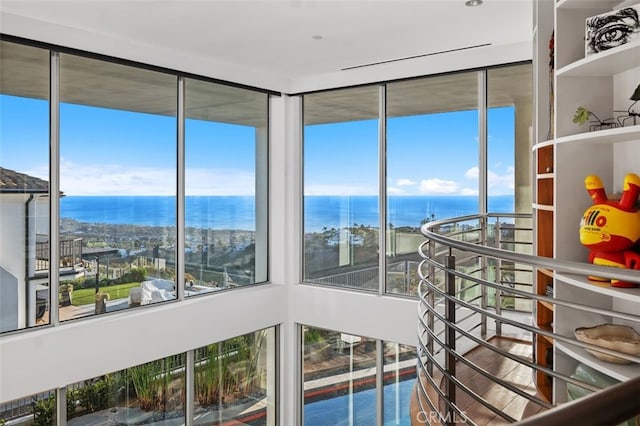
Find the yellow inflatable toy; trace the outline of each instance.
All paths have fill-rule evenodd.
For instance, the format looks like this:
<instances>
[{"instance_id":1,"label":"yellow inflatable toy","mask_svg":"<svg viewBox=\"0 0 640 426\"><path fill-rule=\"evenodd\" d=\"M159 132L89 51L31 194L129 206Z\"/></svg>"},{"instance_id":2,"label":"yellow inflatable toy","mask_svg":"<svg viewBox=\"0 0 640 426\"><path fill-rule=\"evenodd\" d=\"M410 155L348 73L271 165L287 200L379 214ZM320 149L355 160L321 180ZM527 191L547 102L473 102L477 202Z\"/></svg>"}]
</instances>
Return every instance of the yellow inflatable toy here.
<instances>
[{"instance_id":1,"label":"yellow inflatable toy","mask_svg":"<svg viewBox=\"0 0 640 426\"><path fill-rule=\"evenodd\" d=\"M640 253L637 246L640 239L640 212L636 205L640 192L640 177L635 174L627 174L624 179L623 194L619 201L609 200L600 178L594 175L587 176L585 180L585 186L594 204L586 210L580 224L580 242L590 250L589 261L593 264L640 270ZM596 277L588 277L593 280L611 282L612 287L636 287L639 285L633 283Z\"/></svg>"}]
</instances>

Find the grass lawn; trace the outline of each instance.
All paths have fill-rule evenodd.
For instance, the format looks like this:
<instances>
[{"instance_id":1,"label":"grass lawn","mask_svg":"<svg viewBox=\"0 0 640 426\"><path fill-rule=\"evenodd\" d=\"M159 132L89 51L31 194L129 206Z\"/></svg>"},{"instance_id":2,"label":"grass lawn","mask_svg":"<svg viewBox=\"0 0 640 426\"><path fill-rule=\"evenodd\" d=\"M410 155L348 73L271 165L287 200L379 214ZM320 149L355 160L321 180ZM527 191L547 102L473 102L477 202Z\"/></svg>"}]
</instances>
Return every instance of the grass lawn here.
<instances>
[{"instance_id":1,"label":"grass lawn","mask_svg":"<svg viewBox=\"0 0 640 426\"><path fill-rule=\"evenodd\" d=\"M140 282L133 282L131 283L121 284L104 287L100 287L100 291L109 294L111 300L127 298L131 288L140 286ZM72 291L72 305L77 306L91 304L95 303L95 288L85 288Z\"/></svg>"}]
</instances>

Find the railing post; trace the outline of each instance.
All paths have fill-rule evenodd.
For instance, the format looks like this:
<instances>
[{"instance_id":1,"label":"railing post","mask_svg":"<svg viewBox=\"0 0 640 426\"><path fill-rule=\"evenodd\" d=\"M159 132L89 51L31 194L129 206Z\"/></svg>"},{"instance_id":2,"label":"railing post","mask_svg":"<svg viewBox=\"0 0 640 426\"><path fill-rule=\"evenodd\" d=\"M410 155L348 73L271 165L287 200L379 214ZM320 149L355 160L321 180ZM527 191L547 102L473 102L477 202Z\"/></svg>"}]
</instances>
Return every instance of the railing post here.
<instances>
[{"instance_id":1,"label":"railing post","mask_svg":"<svg viewBox=\"0 0 640 426\"><path fill-rule=\"evenodd\" d=\"M481 337L486 340L487 332L487 318L484 312L487 309L488 301L487 289L485 285L480 285L481 298L480 299L480 308L482 309L481 320ZM480 219L481 245L486 247L487 241L487 233L488 223L487 216L483 215ZM481 279L486 280L488 279L488 268L486 255L480 258L481 275Z\"/></svg>"},{"instance_id":2,"label":"railing post","mask_svg":"<svg viewBox=\"0 0 640 426\"><path fill-rule=\"evenodd\" d=\"M495 310L496 314L501 316L501 312L502 308L501 305L502 289L497 288L495 292ZM501 229L499 217L496 221L495 230L495 248L501 248ZM498 258L496 263L495 282L496 284L501 285L502 277L501 279L502 263L502 259ZM501 327L502 323L500 321L496 320L496 335L501 337L502 333Z\"/></svg>"},{"instance_id":3,"label":"railing post","mask_svg":"<svg viewBox=\"0 0 640 426\"><path fill-rule=\"evenodd\" d=\"M456 323L456 305L453 299L456 293L455 282L455 276L451 271L455 270L455 256L449 255L445 257L446 276L445 277L445 289L448 296L445 305L445 316L446 320L445 329L445 345L454 352L456 348L456 334L455 329L450 325ZM449 376L446 381L446 387L445 391L448 401L445 420L447 425L453 425L455 422L455 410L450 406L456 402L456 387L451 377L455 377L456 373L456 360L454 354L447 350L445 361L445 368Z\"/></svg>"},{"instance_id":4,"label":"railing post","mask_svg":"<svg viewBox=\"0 0 640 426\"><path fill-rule=\"evenodd\" d=\"M427 327L431 332L435 332L433 308L435 310L435 297L434 292L430 288L427 294L428 311L427 314ZM427 371L429 376L433 377L433 363L432 361L434 353L434 347L432 335L427 332L427 349L430 356L427 365ZM435 277L435 266L429 264L428 278L432 285L436 286ZM435 241L430 240L428 243L428 255L430 259L435 259Z\"/></svg>"}]
</instances>

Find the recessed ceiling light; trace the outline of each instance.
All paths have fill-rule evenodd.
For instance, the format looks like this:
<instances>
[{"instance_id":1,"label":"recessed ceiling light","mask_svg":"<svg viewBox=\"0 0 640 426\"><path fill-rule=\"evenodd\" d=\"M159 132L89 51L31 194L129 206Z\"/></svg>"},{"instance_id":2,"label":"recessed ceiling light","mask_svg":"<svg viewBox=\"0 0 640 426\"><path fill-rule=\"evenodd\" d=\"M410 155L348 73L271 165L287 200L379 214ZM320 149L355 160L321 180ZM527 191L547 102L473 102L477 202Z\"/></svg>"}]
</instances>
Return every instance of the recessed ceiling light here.
<instances>
[{"instance_id":1,"label":"recessed ceiling light","mask_svg":"<svg viewBox=\"0 0 640 426\"><path fill-rule=\"evenodd\" d=\"M465 5L471 7L479 6L479 5L483 4L483 0L469 0L465 2Z\"/></svg>"},{"instance_id":2,"label":"recessed ceiling light","mask_svg":"<svg viewBox=\"0 0 640 426\"><path fill-rule=\"evenodd\" d=\"M320 40L323 39L323 36L319 34L314 34L316 35L312 35L312 39L316 40Z\"/></svg>"}]
</instances>

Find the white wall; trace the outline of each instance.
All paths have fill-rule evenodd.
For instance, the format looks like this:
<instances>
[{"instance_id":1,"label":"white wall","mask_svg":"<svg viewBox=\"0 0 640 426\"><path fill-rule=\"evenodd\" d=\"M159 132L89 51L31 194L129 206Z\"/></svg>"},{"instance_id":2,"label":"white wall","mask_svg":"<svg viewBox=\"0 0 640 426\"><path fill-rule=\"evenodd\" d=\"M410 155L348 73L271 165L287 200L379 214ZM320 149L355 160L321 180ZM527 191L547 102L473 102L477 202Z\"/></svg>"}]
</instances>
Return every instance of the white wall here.
<instances>
[{"instance_id":1,"label":"white wall","mask_svg":"<svg viewBox=\"0 0 640 426\"><path fill-rule=\"evenodd\" d=\"M180 302L170 302L73 321L56 327L40 328L0 337L0 402L8 401L126 368L173 354L196 348L284 322L287 316L282 302L286 299L286 288L281 285L260 285L190 299Z\"/></svg>"},{"instance_id":2,"label":"white wall","mask_svg":"<svg viewBox=\"0 0 640 426\"><path fill-rule=\"evenodd\" d=\"M324 74L318 74L296 79L257 71L251 68L214 59L194 55L158 46L141 45L131 40L60 25L31 18L0 11L0 27L3 33L34 40L139 62L266 89L284 93L297 93L376 82L490 66L500 64L530 60L532 56L531 42L507 43L424 57L404 60L360 68Z\"/></svg>"},{"instance_id":3,"label":"white wall","mask_svg":"<svg viewBox=\"0 0 640 426\"><path fill-rule=\"evenodd\" d=\"M416 345L417 301L299 284L301 265L301 179L300 98L285 96L271 100L270 197L269 262L271 284L233 290L194 299L99 316L51 327L0 336L0 401L6 401L124 368L273 325L281 324L281 422L292 425L295 418L295 366L300 353L296 345L295 324L304 324L412 345ZM138 46L130 42L0 12L0 26L5 33L192 73L289 93L454 70L531 59L530 45L507 45L444 57L401 62L376 68L330 74L293 82L276 76L260 74L240 67L170 51L161 47ZM23 236L3 236L2 240L21 241Z\"/></svg>"},{"instance_id":4,"label":"white wall","mask_svg":"<svg viewBox=\"0 0 640 426\"><path fill-rule=\"evenodd\" d=\"M3 194L0 199L0 265L6 272L0 280L0 284L3 288L0 294L0 331L5 331L16 327L21 328L25 327L25 306L26 301L25 286L25 224L24 220L25 210L25 203L29 196L22 194Z\"/></svg>"}]
</instances>

